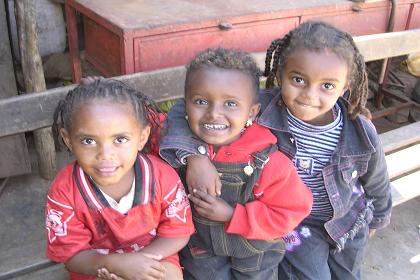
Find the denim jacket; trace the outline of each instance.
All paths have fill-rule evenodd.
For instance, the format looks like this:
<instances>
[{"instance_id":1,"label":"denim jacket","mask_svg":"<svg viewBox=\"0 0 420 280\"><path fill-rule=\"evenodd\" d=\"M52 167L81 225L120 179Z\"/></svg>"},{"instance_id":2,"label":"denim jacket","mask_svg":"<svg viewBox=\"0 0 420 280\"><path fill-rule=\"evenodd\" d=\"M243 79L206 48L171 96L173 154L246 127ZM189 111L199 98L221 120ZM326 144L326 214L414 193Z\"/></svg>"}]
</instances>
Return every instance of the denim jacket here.
<instances>
[{"instance_id":1,"label":"denim jacket","mask_svg":"<svg viewBox=\"0 0 420 280\"><path fill-rule=\"evenodd\" d=\"M368 223L370 228L378 229L387 226L390 220L392 205L390 185L384 153L375 128L371 121L360 115L354 120L348 119L346 102L345 98L339 98L338 103L343 114L343 126L340 139L330 161L322 171L324 182L333 210L333 217L324 226L329 235L335 242L338 249L342 249L347 239L352 238L363 225ZM296 142L288 127L286 106L278 105L281 95L278 88L260 92L260 96L263 112L258 120L261 125L267 127L278 137L278 148L292 160L296 153Z\"/></svg>"},{"instance_id":2,"label":"denim jacket","mask_svg":"<svg viewBox=\"0 0 420 280\"><path fill-rule=\"evenodd\" d=\"M384 153L374 125L365 116L359 116L354 120L347 119L347 107L345 99L339 98L338 103L343 114L343 123L342 134L336 149L332 155L331 160L322 171L325 185L333 210L333 218L325 223L325 228L339 250L343 248L347 239L352 239L361 227L368 223L370 228L378 229L387 226L390 220L392 205L390 185ZM201 154L205 145L193 136L184 118L185 110L182 100L173 107L168 116L168 133L160 142L160 154L173 166L180 165L176 152L180 150L192 154ZM258 119L259 124L270 129L277 138L279 150L293 160L296 153L296 142L288 127L286 107L278 105L281 96L280 91L277 89L261 90L259 96L262 107L262 113Z\"/></svg>"}]
</instances>

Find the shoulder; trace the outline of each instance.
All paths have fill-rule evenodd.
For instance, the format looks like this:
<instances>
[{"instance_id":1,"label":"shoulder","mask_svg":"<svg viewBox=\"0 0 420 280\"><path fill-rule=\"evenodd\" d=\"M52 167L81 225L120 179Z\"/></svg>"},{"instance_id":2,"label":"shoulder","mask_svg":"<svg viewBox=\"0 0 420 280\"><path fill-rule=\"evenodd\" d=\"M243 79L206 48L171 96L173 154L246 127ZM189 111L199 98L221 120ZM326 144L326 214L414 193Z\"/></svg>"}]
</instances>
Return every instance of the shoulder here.
<instances>
[{"instance_id":1,"label":"shoulder","mask_svg":"<svg viewBox=\"0 0 420 280\"><path fill-rule=\"evenodd\" d=\"M59 171L54 179L51 184L50 192L54 190L69 190L73 188L74 184L73 185L74 179L73 172L75 164L75 162L72 162L63 168Z\"/></svg>"},{"instance_id":2,"label":"shoulder","mask_svg":"<svg viewBox=\"0 0 420 280\"><path fill-rule=\"evenodd\" d=\"M143 155L144 156L146 156L150 161L152 165L155 172L173 174L173 173L177 174L176 173L175 169L171 167L168 163L163 160L155 155L151 154Z\"/></svg>"},{"instance_id":3,"label":"shoulder","mask_svg":"<svg viewBox=\"0 0 420 280\"><path fill-rule=\"evenodd\" d=\"M376 128L370 119L363 115L358 115L355 120L359 125L361 130L363 130L363 131L372 143L373 144L376 146L379 142L379 136L377 132Z\"/></svg>"},{"instance_id":4,"label":"shoulder","mask_svg":"<svg viewBox=\"0 0 420 280\"><path fill-rule=\"evenodd\" d=\"M77 187L75 181L73 173L75 164L74 162L61 169L52 182L47 197L47 205L51 204L52 205L57 208L57 207L72 208L71 204L72 205L75 203L74 198L74 194Z\"/></svg>"},{"instance_id":5,"label":"shoulder","mask_svg":"<svg viewBox=\"0 0 420 280\"><path fill-rule=\"evenodd\" d=\"M167 187L165 186L177 184L178 181L180 181L179 177L177 173L174 168L173 168L167 163L161 159L156 156L150 154L146 155L143 154L142 156L148 159L151 165L151 167L153 171L154 181L162 188Z\"/></svg>"},{"instance_id":6,"label":"shoulder","mask_svg":"<svg viewBox=\"0 0 420 280\"><path fill-rule=\"evenodd\" d=\"M264 89L260 89L259 92L259 102L261 103L261 107L265 109L268 105L272 100L272 99L280 93L280 89L276 87L277 88Z\"/></svg>"}]
</instances>

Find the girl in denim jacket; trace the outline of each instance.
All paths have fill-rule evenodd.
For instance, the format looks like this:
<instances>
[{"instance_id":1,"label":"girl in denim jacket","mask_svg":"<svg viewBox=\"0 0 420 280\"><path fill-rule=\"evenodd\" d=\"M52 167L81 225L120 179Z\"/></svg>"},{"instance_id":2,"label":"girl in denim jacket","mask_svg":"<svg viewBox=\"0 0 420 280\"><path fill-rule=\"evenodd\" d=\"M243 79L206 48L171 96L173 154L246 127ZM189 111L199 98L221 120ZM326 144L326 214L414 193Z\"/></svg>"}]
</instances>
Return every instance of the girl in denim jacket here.
<instances>
[{"instance_id":1,"label":"girl in denim jacket","mask_svg":"<svg viewBox=\"0 0 420 280\"><path fill-rule=\"evenodd\" d=\"M366 106L368 94L367 87L367 76L363 59L350 35L323 22L305 22L281 39L274 40L267 51L265 71L267 90L259 92L262 112L257 121L261 125L269 128L277 136L279 149L292 160L300 176L313 193L314 203L310 215L294 230L285 237L288 252L279 266L279 279L361 279L361 265L368 238L374 234L375 230L387 226L390 221L392 205L389 180L383 151L376 131L370 120L370 113ZM202 188L213 194L218 192L219 186L215 172L204 156L200 156L201 144L192 138L187 126L181 119L183 107L177 105L168 116L171 123L168 135L161 141L161 154L175 161L188 157L188 184L197 188ZM274 87L275 78L280 87Z\"/></svg>"}]
</instances>

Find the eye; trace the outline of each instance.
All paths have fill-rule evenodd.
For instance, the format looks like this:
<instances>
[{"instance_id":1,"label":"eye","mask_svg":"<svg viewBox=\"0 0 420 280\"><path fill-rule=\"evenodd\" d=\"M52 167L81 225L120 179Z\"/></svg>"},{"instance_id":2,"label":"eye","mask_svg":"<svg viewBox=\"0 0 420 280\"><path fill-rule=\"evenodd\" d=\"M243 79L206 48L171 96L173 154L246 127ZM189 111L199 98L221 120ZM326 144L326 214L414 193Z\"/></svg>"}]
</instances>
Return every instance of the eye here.
<instances>
[{"instance_id":1,"label":"eye","mask_svg":"<svg viewBox=\"0 0 420 280\"><path fill-rule=\"evenodd\" d=\"M114 143L119 144L123 144L128 142L128 139L125 137L119 137L115 139Z\"/></svg>"},{"instance_id":2,"label":"eye","mask_svg":"<svg viewBox=\"0 0 420 280\"><path fill-rule=\"evenodd\" d=\"M234 101L226 101L225 104L226 106L231 107L236 107L239 105Z\"/></svg>"},{"instance_id":3,"label":"eye","mask_svg":"<svg viewBox=\"0 0 420 280\"><path fill-rule=\"evenodd\" d=\"M305 84L305 82L303 78L295 76L296 77L292 77L293 82L297 84L301 85Z\"/></svg>"},{"instance_id":4,"label":"eye","mask_svg":"<svg viewBox=\"0 0 420 280\"><path fill-rule=\"evenodd\" d=\"M335 87L335 85L331 83L325 83L322 85L323 89L324 89L329 91L334 89Z\"/></svg>"},{"instance_id":5,"label":"eye","mask_svg":"<svg viewBox=\"0 0 420 280\"><path fill-rule=\"evenodd\" d=\"M208 103L206 100L202 99L197 99L193 101L194 104L201 105L207 105Z\"/></svg>"},{"instance_id":6,"label":"eye","mask_svg":"<svg viewBox=\"0 0 420 280\"><path fill-rule=\"evenodd\" d=\"M85 138L81 140L81 143L85 145L95 145L96 143L96 141L94 139L90 138Z\"/></svg>"}]
</instances>

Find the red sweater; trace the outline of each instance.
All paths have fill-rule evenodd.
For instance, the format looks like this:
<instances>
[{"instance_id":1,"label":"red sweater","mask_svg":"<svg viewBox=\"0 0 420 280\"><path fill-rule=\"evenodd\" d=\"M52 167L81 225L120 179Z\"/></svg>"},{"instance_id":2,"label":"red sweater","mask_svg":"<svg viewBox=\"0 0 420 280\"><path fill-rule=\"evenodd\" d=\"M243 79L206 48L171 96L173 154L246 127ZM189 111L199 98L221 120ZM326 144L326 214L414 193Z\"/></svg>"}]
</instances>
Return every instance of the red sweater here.
<instances>
[{"instance_id":1,"label":"red sweater","mask_svg":"<svg viewBox=\"0 0 420 280\"><path fill-rule=\"evenodd\" d=\"M296 170L289 158L278 150L270 155L270 159L264 167L263 171L253 190L256 199L243 205L239 204L235 206L234 213L230 222L226 224L225 228L227 233L238 234L247 239L255 239L270 240L281 237L285 235L296 227L310 212L313 200L311 192L299 177ZM251 154L262 150L277 142L277 138L266 128L254 123L252 126L246 129L240 138L229 145L221 147L212 159L213 161L229 163L235 163L253 161ZM213 154L211 145L209 148L210 154Z\"/></svg>"}]
</instances>

